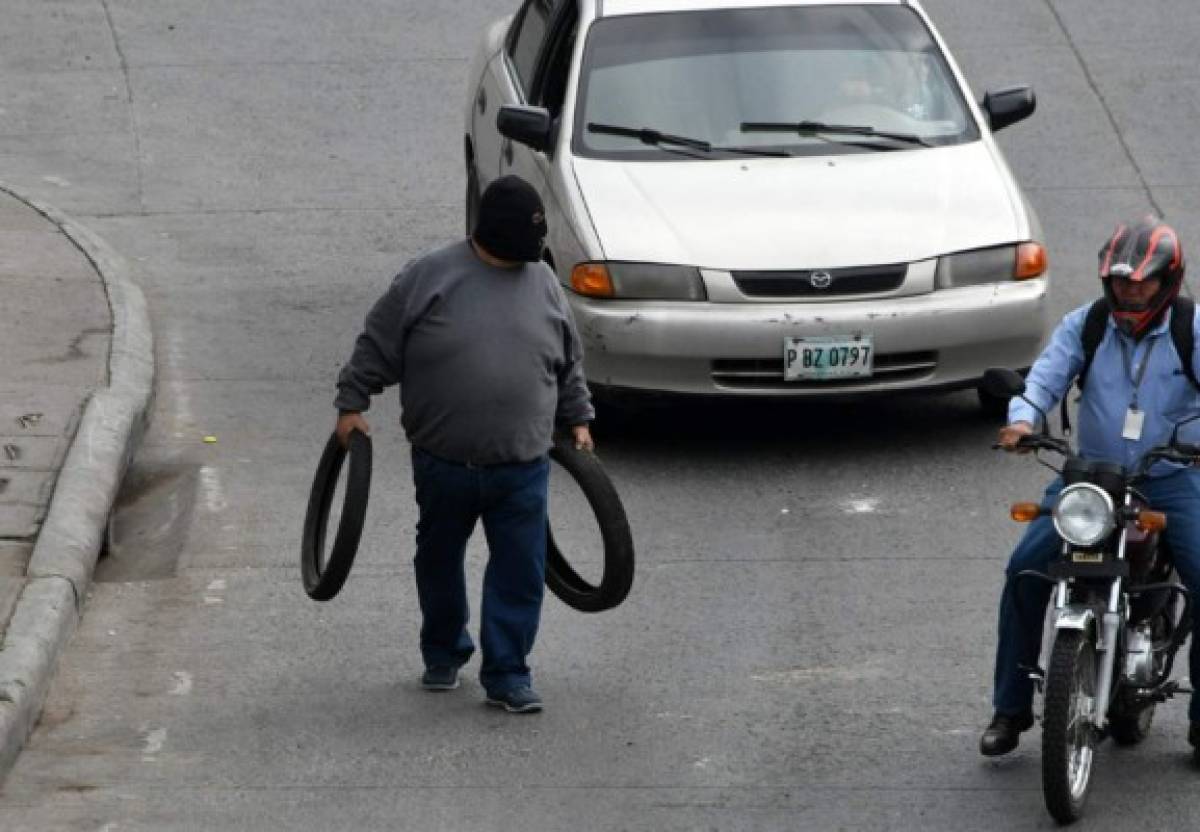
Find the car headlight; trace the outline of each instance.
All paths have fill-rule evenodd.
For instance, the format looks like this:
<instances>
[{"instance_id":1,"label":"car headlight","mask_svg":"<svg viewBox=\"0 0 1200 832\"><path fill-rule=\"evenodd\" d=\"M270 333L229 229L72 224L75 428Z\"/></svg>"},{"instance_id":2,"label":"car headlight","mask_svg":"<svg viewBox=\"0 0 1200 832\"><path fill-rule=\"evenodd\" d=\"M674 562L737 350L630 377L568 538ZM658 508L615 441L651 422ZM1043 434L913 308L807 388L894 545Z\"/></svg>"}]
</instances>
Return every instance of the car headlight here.
<instances>
[{"instance_id":1,"label":"car headlight","mask_svg":"<svg viewBox=\"0 0 1200 832\"><path fill-rule=\"evenodd\" d=\"M1043 275L1047 269L1047 259L1044 247L1036 242L1027 242L1016 245L1007 245L956 253L939 258L935 278L937 288L953 288L1028 279Z\"/></svg>"},{"instance_id":2,"label":"car headlight","mask_svg":"<svg viewBox=\"0 0 1200 832\"><path fill-rule=\"evenodd\" d=\"M631 262L580 263L572 270L571 285L577 293L592 297L626 299L703 301L708 297L698 268L687 266Z\"/></svg>"},{"instance_id":3,"label":"car headlight","mask_svg":"<svg viewBox=\"0 0 1200 832\"><path fill-rule=\"evenodd\" d=\"M1116 527L1115 506L1109 494L1097 486L1085 483L1070 486L1061 492L1053 510L1053 522L1060 536L1070 544L1083 547L1091 547L1101 543Z\"/></svg>"}]
</instances>

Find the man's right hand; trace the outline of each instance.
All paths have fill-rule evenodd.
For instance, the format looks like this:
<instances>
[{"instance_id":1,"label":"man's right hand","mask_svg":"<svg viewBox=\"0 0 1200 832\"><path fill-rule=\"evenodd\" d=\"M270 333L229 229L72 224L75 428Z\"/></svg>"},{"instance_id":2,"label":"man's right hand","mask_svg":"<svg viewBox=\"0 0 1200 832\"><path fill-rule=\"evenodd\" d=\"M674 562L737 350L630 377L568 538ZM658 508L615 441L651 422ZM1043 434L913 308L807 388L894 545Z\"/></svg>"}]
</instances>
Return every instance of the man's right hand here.
<instances>
[{"instance_id":1,"label":"man's right hand","mask_svg":"<svg viewBox=\"0 0 1200 832\"><path fill-rule=\"evenodd\" d=\"M349 435L354 430L358 430L365 435L370 435L370 427L360 412L345 411L339 414L336 425L335 431L342 448L348 447Z\"/></svg>"},{"instance_id":2,"label":"man's right hand","mask_svg":"<svg viewBox=\"0 0 1200 832\"><path fill-rule=\"evenodd\" d=\"M1034 434L1034 426L1027 421L1019 421L1001 428L999 434L998 443L1005 450L1010 452L1027 453L1032 449L1018 446L1021 437Z\"/></svg>"}]
</instances>

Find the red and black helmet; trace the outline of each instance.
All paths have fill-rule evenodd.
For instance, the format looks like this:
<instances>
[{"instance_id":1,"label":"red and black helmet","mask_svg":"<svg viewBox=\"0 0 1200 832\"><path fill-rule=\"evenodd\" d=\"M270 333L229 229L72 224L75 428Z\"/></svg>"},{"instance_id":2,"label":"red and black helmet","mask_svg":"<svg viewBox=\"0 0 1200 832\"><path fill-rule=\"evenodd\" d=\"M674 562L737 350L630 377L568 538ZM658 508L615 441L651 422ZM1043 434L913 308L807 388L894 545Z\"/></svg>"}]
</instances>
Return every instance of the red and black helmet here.
<instances>
[{"instance_id":1,"label":"red and black helmet","mask_svg":"<svg viewBox=\"0 0 1200 832\"><path fill-rule=\"evenodd\" d=\"M1158 322L1164 311L1180 292L1186 267L1181 243L1174 229L1154 216L1148 216L1138 222L1119 225L1111 238L1101 250L1099 272L1115 323L1125 332L1136 337L1142 334ZM1112 289L1112 279L1123 279L1139 282L1156 278L1161 279L1161 288L1148 302L1135 307L1118 303Z\"/></svg>"}]
</instances>

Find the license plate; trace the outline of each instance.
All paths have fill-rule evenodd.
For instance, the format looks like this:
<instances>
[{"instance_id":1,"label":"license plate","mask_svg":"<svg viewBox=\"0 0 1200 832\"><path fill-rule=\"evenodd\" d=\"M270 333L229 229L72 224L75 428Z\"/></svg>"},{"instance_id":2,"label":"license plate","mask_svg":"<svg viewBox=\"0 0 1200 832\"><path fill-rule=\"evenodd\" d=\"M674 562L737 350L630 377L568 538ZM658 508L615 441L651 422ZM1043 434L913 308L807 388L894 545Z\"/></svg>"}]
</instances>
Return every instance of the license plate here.
<instances>
[{"instance_id":1,"label":"license plate","mask_svg":"<svg viewBox=\"0 0 1200 832\"><path fill-rule=\"evenodd\" d=\"M872 339L866 336L856 337L840 337L784 338L784 377L786 381L803 380L821 380L872 376L874 355Z\"/></svg>"}]
</instances>

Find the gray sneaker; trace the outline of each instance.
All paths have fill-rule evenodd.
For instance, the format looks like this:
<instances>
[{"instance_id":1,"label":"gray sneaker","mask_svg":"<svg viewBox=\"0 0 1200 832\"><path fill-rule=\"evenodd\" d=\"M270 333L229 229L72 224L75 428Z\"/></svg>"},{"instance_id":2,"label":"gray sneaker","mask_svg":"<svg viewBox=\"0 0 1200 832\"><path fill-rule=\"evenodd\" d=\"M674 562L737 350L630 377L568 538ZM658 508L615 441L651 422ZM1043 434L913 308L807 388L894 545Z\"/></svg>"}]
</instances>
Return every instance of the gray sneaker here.
<instances>
[{"instance_id":1,"label":"gray sneaker","mask_svg":"<svg viewBox=\"0 0 1200 832\"><path fill-rule=\"evenodd\" d=\"M543 711L543 704L541 698L531 687L521 686L500 694L488 693L486 701L488 705L504 708L507 712L523 714Z\"/></svg>"},{"instance_id":2,"label":"gray sneaker","mask_svg":"<svg viewBox=\"0 0 1200 832\"><path fill-rule=\"evenodd\" d=\"M427 667L421 679L421 684L424 689L431 691L447 691L457 689L460 684L458 668L450 666Z\"/></svg>"}]
</instances>

